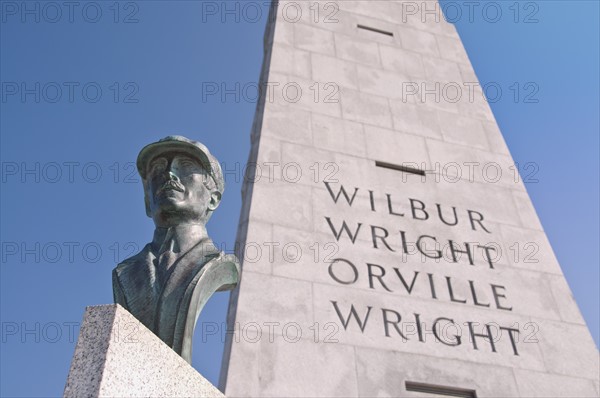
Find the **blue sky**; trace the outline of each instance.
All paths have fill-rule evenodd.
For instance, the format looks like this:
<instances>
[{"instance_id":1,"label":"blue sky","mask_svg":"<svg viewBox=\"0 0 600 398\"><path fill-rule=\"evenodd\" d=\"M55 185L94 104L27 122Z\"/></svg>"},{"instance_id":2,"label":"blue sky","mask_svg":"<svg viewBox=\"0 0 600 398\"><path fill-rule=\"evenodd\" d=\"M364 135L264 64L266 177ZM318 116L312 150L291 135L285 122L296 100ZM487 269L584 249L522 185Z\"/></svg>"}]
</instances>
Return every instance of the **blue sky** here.
<instances>
[{"instance_id":1,"label":"blue sky","mask_svg":"<svg viewBox=\"0 0 600 398\"><path fill-rule=\"evenodd\" d=\"M250 101L202 101L202 83L223 81L229 86L257 82L262 60L262 38L268 9L258 2L264 16L257 21L229 14L225 20L203 14L202 1L167 1L111 2L80 2L71 16L63 5L60 16L44 3L1 1L0 76L3 85L0 114L2 175L1 192L1 224L0 305L2 326L0 388L1 396L61 396L75 344L70 325L80 323L85 306L112 302L111 269L151 238L153 224L144 214L142 189L132 165L141 146L169 134L182 134L202 140L229 170L242 170L249 151L249 134L256 105ZM495 23L477 7L472 22L465 14L455 23L481 83L499 83L505 94L491 106L514 158L521 166L532 161L538 166L537 183L527 183L528 190L572 290L597 344L599 340L599 94L599 9L597 1L544 1L536 2L498 2L503 16ZM241 202L241 173L229 173L223 202L207 227L215 242L233 248ZM205 342L196 337L193 365L216 385L223 343L220 337L212 336ZM220 325L225 319L228 293L219 293L209 302L199 322ZM35 91L39 82L39 103L31 92L21 99L22 88ZM22 18L23 6L35 10L36 3L41 15L27 14ZM515 102L510 86L519 87L520 98ZM535 103L524 101L536 88Z\"/></svg>"}]
</instances>

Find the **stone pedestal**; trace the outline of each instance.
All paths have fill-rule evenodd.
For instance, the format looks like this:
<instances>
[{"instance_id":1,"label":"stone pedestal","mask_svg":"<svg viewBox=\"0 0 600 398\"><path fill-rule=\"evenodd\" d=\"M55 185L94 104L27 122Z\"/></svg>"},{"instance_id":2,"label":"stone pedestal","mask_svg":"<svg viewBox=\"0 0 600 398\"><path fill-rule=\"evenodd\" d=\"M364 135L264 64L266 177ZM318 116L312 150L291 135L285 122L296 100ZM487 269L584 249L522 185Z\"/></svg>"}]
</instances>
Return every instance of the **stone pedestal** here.
<instances>
[{"instance_id":1,"label":"stone pedestal","mask_svg":"<svg viewBox=\"0 0 600 398\"><path fill-rule=\"evenodd\" d=\"M64 397L97 397L101 396L140 397L225 397L222 393L120 305L87 306L64 392Z\"/></svg>"}]
</instances>

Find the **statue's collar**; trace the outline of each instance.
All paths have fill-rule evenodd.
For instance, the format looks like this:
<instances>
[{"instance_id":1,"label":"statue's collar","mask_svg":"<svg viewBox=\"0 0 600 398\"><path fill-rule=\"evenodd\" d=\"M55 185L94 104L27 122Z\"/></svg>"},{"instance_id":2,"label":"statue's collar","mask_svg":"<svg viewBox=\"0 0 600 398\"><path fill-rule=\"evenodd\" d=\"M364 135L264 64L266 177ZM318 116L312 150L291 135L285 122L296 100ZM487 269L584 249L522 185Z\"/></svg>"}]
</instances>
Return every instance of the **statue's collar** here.
<instances>
[{"instance_id":1,"label":"statue's collar","mask_svg":"<svg viewBox=\"0 0 600 398\"><path fill-rule=\"evenodd\" d=\"M201 224L184 224L182 225L175 226L168 228L163 228L159 227L155 229L152 244L152 251L157 255L169 250L174 253L185 253L200 242L200 241L208 238L208 235L205 226Z\"/></svg>"}]
</instances>

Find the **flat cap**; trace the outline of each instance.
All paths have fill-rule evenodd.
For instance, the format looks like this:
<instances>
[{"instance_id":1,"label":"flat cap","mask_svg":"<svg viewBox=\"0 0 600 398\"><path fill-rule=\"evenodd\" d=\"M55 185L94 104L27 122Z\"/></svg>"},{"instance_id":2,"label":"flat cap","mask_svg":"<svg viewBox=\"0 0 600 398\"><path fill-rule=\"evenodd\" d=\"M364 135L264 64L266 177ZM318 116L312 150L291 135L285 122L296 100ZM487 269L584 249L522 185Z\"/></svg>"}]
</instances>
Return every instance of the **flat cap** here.
<instances>
[{"instance_id":1,"label":"flat cap","mask_svg":"<svg viewBox=\"0 0 600 398\"><path fill-rule=\"evenodd\" d=\"M144 181L146 179L147 167L150 160L163 153L172 152L180 152L188 154L193 158L199 161L201 165L205 168L216 184L217 190L222 194L224 190L224 180L220 164L214 156L212 156L206 146L201 143L182 136L174 135L176 136L168 136L144 147L137 156L137 170Z\"/></svg>"}]
</instances>

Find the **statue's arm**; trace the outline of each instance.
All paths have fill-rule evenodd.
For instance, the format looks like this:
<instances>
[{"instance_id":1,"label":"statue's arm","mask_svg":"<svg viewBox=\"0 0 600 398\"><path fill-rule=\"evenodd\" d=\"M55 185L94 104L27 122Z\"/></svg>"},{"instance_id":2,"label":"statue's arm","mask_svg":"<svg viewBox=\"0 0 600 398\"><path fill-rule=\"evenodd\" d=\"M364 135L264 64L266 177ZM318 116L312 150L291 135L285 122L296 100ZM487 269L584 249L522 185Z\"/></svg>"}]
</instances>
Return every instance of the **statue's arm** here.
<instances>
[{"instance_id":1,"label":"statue's arm","mask_svg":"<svg viewBox=\"0 0 600 398\"><path fill-rule=\"evenodd\" d=\"M112 273L113 295L114 301L116 304L120 304L122 306L126 309L128 309L128 308L124 292L123 291L118 275L115 268Z\"/></svg>"}]
</instances>

